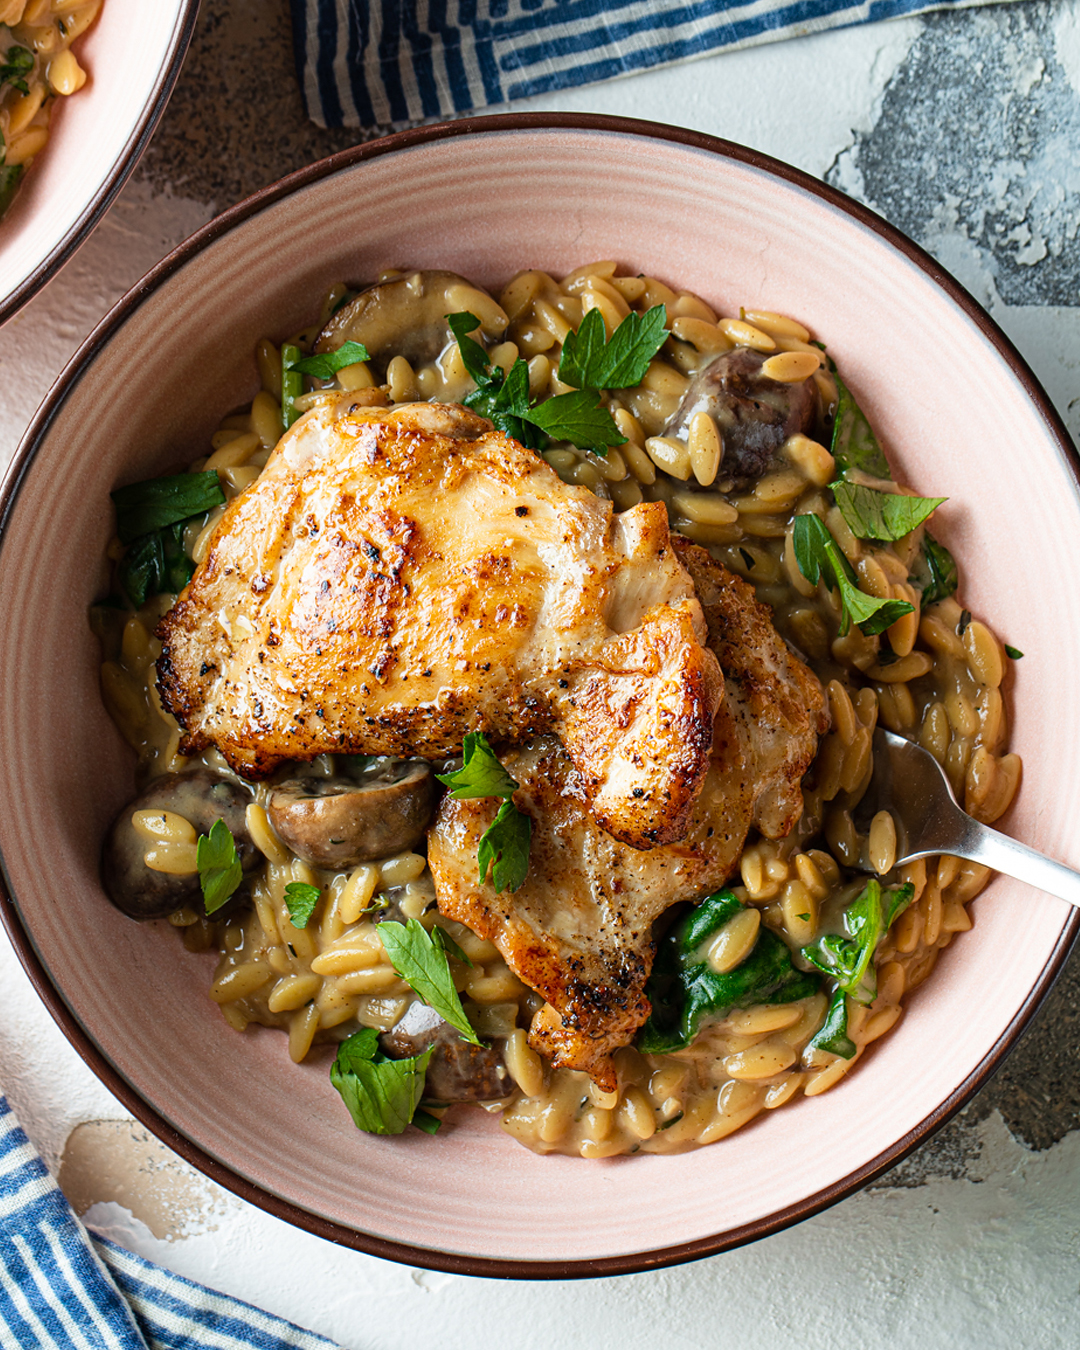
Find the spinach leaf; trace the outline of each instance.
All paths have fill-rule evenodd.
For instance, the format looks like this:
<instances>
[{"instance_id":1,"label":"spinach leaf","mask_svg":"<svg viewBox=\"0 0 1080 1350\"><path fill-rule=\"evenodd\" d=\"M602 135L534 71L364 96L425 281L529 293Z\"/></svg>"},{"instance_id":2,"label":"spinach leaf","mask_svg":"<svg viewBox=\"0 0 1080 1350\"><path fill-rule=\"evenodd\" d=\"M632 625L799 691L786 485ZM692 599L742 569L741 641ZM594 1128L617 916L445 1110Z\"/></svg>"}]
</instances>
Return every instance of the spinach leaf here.
<instances>
[{"instance_id":1,"label":"spinach leaf","mask_svg":"<svg viewBox=\"0 0 1080 1350\"><path fill-rule=\"evenodd\" d=\"M644 1053L667 1053L687 1047L699 1032L703 1020L721 1019L732 1008L744 1008L764 1003L785 1003L808 997L819 991L820 977L795 969L788 946L775 934L763 926L749 955L734 969L718 975L699 953L703 943L745 907L728 888L708 896L663 937L646 991L653 1009L636 1042Z\"/></svg>"},{"instance_id":2,"label":"spinach leaf","mask_svg":"<svg viewBox=\"0 0 1080 1350\"><path fill-rule=\"evenodd\" d=\"M854 535L859 539L889 541L901 539L930 516L948 498L927 498L890 493L840 480L830 485L841 514Z\"/></svg>"},{"instance_id":3,"label":"spinach leaf","mask_svg":"<svg viewBox=\"0 0 1080 1350\"><path fill-rule=\"evenodd\" d=\"M462 1038L477 1046L482 1044L465 1015L449 969L445 942L451 941L445 934L443 940L434 939L416 919L410 918L405 925L394 921L378 923L376 930L397 974L409 984L422 1000L458 1031Z\"/></svg>"},{"instance_id":4,"label":"spinach leaf","mask_svg":"<svg viewBox=\"0 0 1080 1350\"><path fill-rule=\"evenodd\" d=\"M418 1056L402 1059L390 1059L378 1049L378 1032L372 1028L363 1028L342 1042L330 1071L330 1081L343 1099L356 1126L362 1131L383 1135L401 1135L411 1121L432 1132L426 1121L416 1123L416 1114L424 1089L426 1070L436 1047L430 1046Z\"/></svg>"},{"instance_id":5,"label":"spinach leaf","mask_svg":"<svg viewBox=\"0 0 1080 1350\"><path fill-rule=\"evenodd\" d=\"M286 905L292 926L303 929L307 926L321 897L321 890L316 886L294 880L286 885L284 895Z\"/></svg>"},{"instance_id":6,"label":"spinach leaf","mask_svg":"<svg viewBox=\"0 0 1080 1350\"><path fill-rule=\"evenodd\" d=\"M558 372L559 380L579 390L613 390L637 386L644 377L650 362L668 337L665 306L658 304L644 314L631 313L616 327L610 340L606 338L606 331L602 315L595 308L585 315L577 332L569 331L563 345Z\"/></svg>"},{"instance_id":7,"label":"spinach leaf","mask_svg":"<svg viewBox=\"0 0 1080 1350\"><path fill-rule=\"evenodd\" d=\"M505 800L500 808L493 822L481 837L478 850L479 881L482 885L487 879L490 867L492 886L498 894L505 889L516 892L527 878L531 840L531 818L516 807L512 800Z\"/></svg>"},{"instance_id":8,"label":"spinach leaf","mask_svg":"<svg viewBox=\"0 0 1080 1350\"><path fill-rule=\"evenodd\" d=\"M340 370L355 364L365 362L370 358L365 345L348 340L341 347L326 353L317 353L307 358L300 358L298 348L290 347L290 352L297 352L297 358L290 357L289 370L323 380L331 380ZM283 370L285 369L283 356Z\"/></svg>"},{"instance_id":9,"label":"spinach leaf","mask_svg":"<svg viewBox=\"0 0 1080 1350\"><path fill-rule=\"evenodd\" d=\"M831 998L823 1025L809 1042L806 1049L819 1049L849 1059L855 1056L857 1047L847 1034L848 1021L846 995L843 989L838 987Z\"/></svg>"},{"instance_id":10,"label":"spinach leaf","mask_svg":"<svg viewBox=\"0 0 1080 1350\"><path fill-rule=\"evenodd\" d=\"M904 614L911 613L914 607L907 601L872 597L858 588L855 572L824 523L812 513L796 517L792 541L797 565L806 579L815 585L823 579L829 588L838 591L841 604L840 636L845 635L854 621L863 633L870 636L882 633Z\"/></svg>"},{"instance_id":11,"label":"spinach leaf","mask_svg":"<svg viewBox=\"0 0 1080 1350\"><path fill-rule=\"evenodd\" d=\"M1018 649L1008 644L1004 644L1004 650L1011 660L1017 660L1023 658L1024 653Z\"/></svg>"},{"instance_id":12,"label":"spinach leaf","mask_svg":"<svg viewBox=\"0 0 1080 1350\"><path fill-rule=\"evenodd\" d=\"M296 345L285 343L281 346L281 368L282 394L281 409L283 426L287 431L300 415L295 407L295 400L303 394L303 374L298 368L301 357L300 349Z\"/></svg>"},{"instance_id":13,"label":"spinach leaf","mask_svg":"<svg viewBox=\"0 0 1080 1350\"><path fill-rule=\"evenodd\" d=\"M2 164L2 157L0 157L0 218L6 212L14 200L25 166L21 164L8 166Z\"/></svg>"},{"instance_id":14,"label":"spinach leaf","mask_svg":"<svg viewBox=\"0 0 1080 1350\"><path fill-rule=\"evenodd\" d=\"M33 69L34 57L30 50L14 44L4 53L0 67L0 85L8 83L25 96L29 92L27 82L23 77Z\"/></svg>"},{"instance_id":15,"label":"spinach leaf","mask_svg":"<svg viewBox=\"0 0 1080 1350\"><path fill-rule=\"evenodd\" d=\"M242 879L242 867L231 832L223 820L219 818L214 823L208 835L198 836L196 857L206 914L210 915L220 909L236 891Z\"/></svg>"},{"instance_id":16,"label":"spinach leaf","mask_svg":"<svg viewBox=\"0 0 1080 1350\"><path fill-rule=\"evenodd\" d=\"M148 598L161 592L177 594L188 584L194 572L194 563L185 551L183 541L184 529L187 522L182 521L139 538L127 549L117 568L117 580L122 590L136 609L142 606Z\"/></svg>"},{"instance_id":17,"label":"spinach leaf","mask_svg":"<svg viewBox=\"0 0 1080 1350\"><path fill-rule=\"evenodd\" d=\"M116 508L117 532L122 543L126 545L153 531L188 520L209 511L225 501L217 471L172 475L129 485L115 490L110 494Z\"/></svg>"},{"instance_id":18,"label":"spinach leaf","mask_svg":"<svg viewBox=\"0 0 1080 1350\"><path fill-rule=\"evenodd\" d=\"M924 609L935 602L953 595L958 588L958 568L950 552L926 531L924 535L922 549L917 559L910 580L921 593L921 605Z\"/></svg>"},{"instance_id":19,"label":"spinach leaf","mask_svg":"<svg viewBox=\"0 0 1080 1350\"><path fill-rule=\"evenodd\" d=\"M909 883L884 893L877 879L870 879L863 890L844 912L845 934L829 934L801 950L802 957L836 981L840 989L857 1002L870 1005L876 996L876 976L871 967L872 958L882 936L913 899L915 889Z\"/></svg>"},{"instance_id":20,"label":"spinach leaf","mask_svg":"<svg viewBox=\"0 0 1080 1350\"><path fill-rule=\"evenodd\" d=\"M853 469L881 479L891 479L888 462L868 421L840 376L833 362L829 365L838 391L838 402L830 448L838 468L843 472Z\"/></svg>"}]
</instances>

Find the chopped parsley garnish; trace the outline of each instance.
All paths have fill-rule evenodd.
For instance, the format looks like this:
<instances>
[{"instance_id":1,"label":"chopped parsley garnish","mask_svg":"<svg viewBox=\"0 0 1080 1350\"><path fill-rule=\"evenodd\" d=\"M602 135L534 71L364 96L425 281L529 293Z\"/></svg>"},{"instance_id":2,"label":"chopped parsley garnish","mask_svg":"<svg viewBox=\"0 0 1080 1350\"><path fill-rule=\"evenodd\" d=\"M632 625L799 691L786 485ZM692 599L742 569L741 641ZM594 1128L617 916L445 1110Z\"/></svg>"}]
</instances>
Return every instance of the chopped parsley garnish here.
<instances>
[{"instance_id":1,"label":"chopped parsley garnish","mask_svg":"<svg viewBox=\"0 0 1080 1350\"><path fill-rule=\"evenodd\" d=\"M805 578L815 585L822 579L829 588L838 591L841 605L840 636L845 635L853 621L865 635L871 636L882 633L901 617L915 609L908 601L872 597L858 588L855 572L826 526L816 515L806 514L797 517L794 523L792 541L797 565Z\"/></svg>"},{"instance_id":2,"label":"chopped parsley garnish","mask_svg":"<svg viewBox=\"0 0 1080 1350\"><path fill-rule=\"evenodd\" d=\"M294 881L286 884L284 896L292 927L305 928L312 916L321 896L321 890L316 886L304 882Z\"/></svg>"},{"instance_id":3,"label":"chopped parsley garnish","mask_svg":"<svg viewBox=\"0 0 1080 1350\"><path fill-rule=\"evenodd\" d=\"M510 798L519 785L501 764L483 733L465 733L463 744L463 764L461 769L436 776L439 781L451 789L451 797L455 800L491 797Z\"/></svg>"},{"instance_id":4,"label":"chopped parsley garnish","mask_svg":"<svg viewBox=\"0 0 1080 1350\"><path fill-rule=\"evenodd\" d=\"M3 157L6 152L0 141L0 217L4 214L14 200L25 166L21 164L9 166L3 165Z\"/></svg>"},{"instance_id":5,"label":"chopped parsley garnish","mask_svg":"<svg viewBox=\"0 0 1080 1350\"><path fill-rule=\"evenodd\" d=\"M190 581L195 566L184 550L183 537L186 524L226 501L217 474L211 471L173 475L125 486L110 494L116 508L117 534L127 550L117 569L118 584L136 609L151 596L163 591L178 593Z\"/></svg>"},{"instance_id":6,"label":"chopped parsley garnish","mask_svg":"<svg viewBox=\"0 0 1080 1350\"><path fill-rule=\"evenodd\" d=\"M500 430L530 448L539 449L545 435L602 453L610 446L625 443L610 413L603 405L598 391L581 389L562 394L535 405L530 400L528 365L520 356L505 376L500 367L490 365L484 348L468 335L480 327L480 320L468 311L446 315L467 371L478 387L464 398L465 405L487 418Z\"/></svg>"},{"instance_id":7,"label":"chopped parsley garnish","mask_svg":"<svg viewBox=\"0 0 1080 1350\"><path fill-rule=\"evenodd\" d=\"M896 494L840 480L830 485L844 519L855 536L865 540L894 541L902 538L926 520L947 498L928 498Z\"/></svg>"},{"instance_id":8,"label":"chopped parsley garnish","mask_svg":"<svg viewBox=\"0 0 1080 1350\"><path fill-rule=\"evenodd\" d=\"M476 1045L482 1045L465 1014L448 965L448 951L455 955L458 950L450 937L442 933L437 938L427 932L417 919L410 918L405 925L391 920L377 924L376 931L397 974L408 983L421 999L446 1021L457 1029L462 1038Z\"/></svg>"},{"instance_id":9,"label":"chopped parsley garnish","mask_svg":"<svg viewBox=\"0 0 1080 1350\"><path fill-rule=\"evenodd\" d=\"M242 867L231 832L223 820L219 818L214 823L208 835L200 835L197 841L196 858L206 915L210 915L220 909L235 892L239 886L242 878Z\"/></svg>"},{"instance_id":10,"label":"chopped parsley garnish","mask_svg":"<svg viewBox=\"0 0 1080 1350\"><path fill-rule=\"evenodd\" d=\"M958 636L963 637L972 619L972 615L967 609L963 609L957 627L957 632Z\"/></svg>"},{"instance_id":11,"label":"chopped parsley garnish","mask_svg":"<svg viewBox=\"0 0 1080 1350\"><path fill-rule=\"evenodd\" d=\"M836 981L840 989L857 1002L869 1005L876 996L876 976L870 964L880 939L914 898L914 888L909 883L885 892L876 879L870 879L861 893L844 912L845 934L829 934L801 950L801 956Z\"/></svg>"},{"instance_id":12,"label":"chopped parsley garnish","mask_svg":"<svg viewBox=\"0 0 1080 1350\"><path fill-rule=\"evenodd\" d=\"M504 799L494 821L481 837L478 850L479 882L483 884L491 871L491 882L497 893L507 889L515 891L523 884L527 875L531 832L531 818L513 804L512 795L519 785L500 763L483 733L467 733L463 740L463 768L437 778L451 789L451 796L456 800L499 796Z\"/></svg>"},{"instance_id":13,"label":"chopped parsley garnish","mask_svg":"<svg viewBox=\"0 0 1080 1350\"><path fill-rule=\"evenodd\" d=\"M10 84L21 93L25 95L29 92L27 83L24 77L33 69L34 59L32 52L23 47L14 45L4 53L0 67L0 85Z\"/></svg>"},{"instance_id":14,"label":"chopped parsley garnish","mask_svg":"<svg viewBox=\"0 0 1080 1350\"><path fill-rule=\"evenodd\" d=\"M665 305L656 305L643 315L632 312L622 320L608 340L603 318L599 310L593 309L585 315L577 332L569 331L563 345L558 372L559 380L579 390L612 390L635 387L643 380L651 361L668 337Z\"/></svg>"},{"instance_id":15,"label":"chopped parsley garnish","mask_svg":"<svg viewBox=\"0 0 1080 1350\"><path fill-rule=\"evenodd\" d=\"M1013 660L1021 659L1024 655L1024 653L1018 649L1008 644L1004 644L1004 649L1009 658Z\"/></svg>"},{"instance_id":16,"label":"chopped parsley garnish","mask_svg":"<svg viewBox=\"0 0 1080 1350\"><path fill-rule=\"evenodd\" d=\"M528 872L531 837L531 818L518 809L511 800L503 802L492 824L482 836L478 848L479 879L482 884L487 879L490 868L492 886L498 894L505 890L516 891L524 882Z\"/></svg>"},{"instance_id":17,"label":"chopped parsley garnish","mask_svg":"<svg viewBox=\"0 0 1080 1350\"><path fill-rule=\"evenodd\" d=\"M419 1055L402 1059L392 1059L379 1050L377 1030L364 1028L342 1041L330 1071L331 1082L344 1101L356 1126L362 1131L383 1135L402 1134L411 1121L432 1134L434 1130L431 1123L435 1118L423 1113L424 1120L417 1120L418 1109L424 1090L426 1070L434 1052L434 1044Z\"/></svg>"}]
</instances>

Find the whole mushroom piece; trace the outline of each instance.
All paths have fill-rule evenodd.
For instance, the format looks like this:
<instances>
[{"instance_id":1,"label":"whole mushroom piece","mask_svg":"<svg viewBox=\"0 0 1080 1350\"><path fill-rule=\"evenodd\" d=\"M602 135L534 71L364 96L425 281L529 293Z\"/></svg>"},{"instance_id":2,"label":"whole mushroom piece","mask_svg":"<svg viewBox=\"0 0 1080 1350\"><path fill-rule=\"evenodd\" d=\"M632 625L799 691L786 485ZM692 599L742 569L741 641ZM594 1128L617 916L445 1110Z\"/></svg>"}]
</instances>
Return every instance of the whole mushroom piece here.
<instances>
[{"instance_id":1,"label":"whole mushroom piece","mask_svg":"<svg viewBox=\"0 0 1080 1350\"><path fill-rule=\"evenodd\" d=\"M318 337L314 350L328 353L351 341L363 344L377 367L383 368L394 355L404 356L413 366L433 362L453 338L445 316L458 312L472 312L480 321L481 330L490 340L500 337L509 322L507 316L493 298L456 273L428 269L369 286L333 315Z\"/></svg>"},{"instance_id":2,"label":"whole mushroom piece","mask_svg":"<svg viewBox=\"0 0 1080 1350\"><path fill-rule=\"evenodd\" d=\"M380 1036L381 1049L391 1058L406 1058L419 1055L431 1045L436 1047L426 1072L424 1100L436 1104L500 1100L513 1092L515 1084L506 1067L501 1050L495 1045L478 1047L462 1039L458 1031L423 1002L413 1002L395 1026Z\"/></svg>"},{"instance_id":3,"label":"whole mushroom piece","mask_svg":"<svg viewBox=\"0 0 1080 1350\"><path fill-rule=\"evenodd\" d=\"M810 432L816 420L818 405L816 388L812 379L790 383L776 381L760 373L768 357L748 348L737 348L714 359L693 378L677 410L665 429L665 435L684 438L693 415L704 410L716 420L723 447L721 474L739 488L763 476L771 468L781 447L792 434Z\"/></svg>"},{"instance_id":4,"label":"whole mushroom piece","mask_svg":"<svg viewBox=\"0 0 1080 1350\"><path fill-rule=\"evenodd\" d=\"M252 799L250 793L232 781L203 769L187 773L165 775L151 781L145 789L119 812L105 840L102 861L102 879L109 898L116 907L134 919L146 920L164 917L185 906L203 907L198 871L179 873L160 871L146 865L145 856L152 842L134 826L133 817L137 811L172 812L188 820L197 835L208 834L217 819L223 820L233 836L244 873L249 873L263 861L246 826L246 808Z\"/></svg>"},{"instance_id":5,"label":"whole mushroom piece","mask_svg":"<svg viewBox=\"0 0 1080 1350\"><path fill-rule=\"evenodd\" d=\"M298 856L316 867L338 870L412 849L422 839L432 813L435 783L429 764L421 760L387 761L359 780L338 776L323 778L293 778L282 783L271 792L266 807L277 836Z\"/></svg>"}]
</instances>

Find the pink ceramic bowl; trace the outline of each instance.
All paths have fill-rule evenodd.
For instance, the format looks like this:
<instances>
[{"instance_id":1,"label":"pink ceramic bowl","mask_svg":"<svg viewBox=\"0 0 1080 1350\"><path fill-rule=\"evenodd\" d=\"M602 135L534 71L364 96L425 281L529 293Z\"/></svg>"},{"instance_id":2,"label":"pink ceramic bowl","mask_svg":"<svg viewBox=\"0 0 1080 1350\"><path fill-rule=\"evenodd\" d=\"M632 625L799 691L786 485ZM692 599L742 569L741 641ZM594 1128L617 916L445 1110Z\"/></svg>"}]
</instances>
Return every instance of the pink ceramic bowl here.
<instances>
[{"instance_id":1,"label":"pink ceramic bowl","mask_svg":"<svg viewBox=\"0 0 1080 1350\"><path fill-rule=\"evenodd\" d=\"M256 390L253 341L299 328L333 280L368 278L386 264L451 268L492 286L530 265L559 273L601 256L688 286L728 312L740 304L795 313L828 342L910 485L951 497L942 532L961 562L966 601L1026 652L1016 683L1013 742L1028 772L1007 828L1042 850L1080 863L1080 722L1074 672L1080 665L1080 592L1052 584L1080 531L1076 468L1063 428L1025 365L980 308L924 253L841 194L758 154L693 133L596 117L491 117L404 133L315 165L225 214L166 259L111 313L68 368L27 434L4 490L0 565L3 764L0 839L10 897L4 921L41 994L78 1049L133 1112L183 1155L236 1193L313 1232L391 1259L456 1271L519 1276L599 1275L684 1261L772 1232L844 1196L901 1158L957 1110L999 1065L1060 969L1080 922L1063 904L1002 877L977 901L975 929L952 945L902 1022L836 1091L773 1113L717 1145L693 1153L595 1163L526 1153L480 1111L459 1111L439 1137L376 1138L357 1133L321 1068L291 1065L280 1032L233 1033L206 997L212 959L183 957L168 926L133 924L107 905L97 878L97 855L107 822L132 791L131 758L101 706L86 608L103 587L102 550L111 532L110 487L189 462L222 415Z\"/></svg>"},{"instance_id":2,"label":"pink ceramic bowl","mask_svg":"<svg viewBox=\"0 0 1080 1350\"><path fill-rule=\"evenodd\" d=\"M15 203L0 222L0 324L7 319L49 280L91 232L135 167L169 99L194 28L199 0L105 0L95 26L75 44L76 55L90 78L75 96L57 99L52 112L49 143L27 173Z\"/></svg>"}]
</instances>

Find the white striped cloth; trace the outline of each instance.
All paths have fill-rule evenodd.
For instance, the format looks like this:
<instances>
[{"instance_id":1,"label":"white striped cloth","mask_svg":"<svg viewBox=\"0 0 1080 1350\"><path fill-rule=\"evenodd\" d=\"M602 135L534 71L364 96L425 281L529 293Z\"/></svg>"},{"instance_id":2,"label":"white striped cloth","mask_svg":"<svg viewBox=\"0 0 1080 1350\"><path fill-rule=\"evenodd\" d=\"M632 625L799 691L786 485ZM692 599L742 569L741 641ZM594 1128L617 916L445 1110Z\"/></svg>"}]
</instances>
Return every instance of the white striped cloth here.
<instances>
[{"instance_id":1,"label":"white striped cloth","mask_svg":"<svg viewBox=\"0 0 1080 1350\"><path fill-rule=\"evenodd\" d=\"M76 1217L19 1125L6 1099L0 1094L0 1345L5 1350L336 1350L334 1343L231 1297L212 1291L167 1271L103 1239L92 1238Z\"/></svg>"},{"instance_id":2,"label":"white striped cloth","mask_svg":"<svg viewBox=\"0 0 1080 1350\"><path fill-rule=\"evenodd\" d=\"M554 90L588 84L713 53L885 18L978 4L978 0L708 0L291 0L296 63L308 116L321 126L376 126L448 116Z\"/></svg>"}]
</instances>

